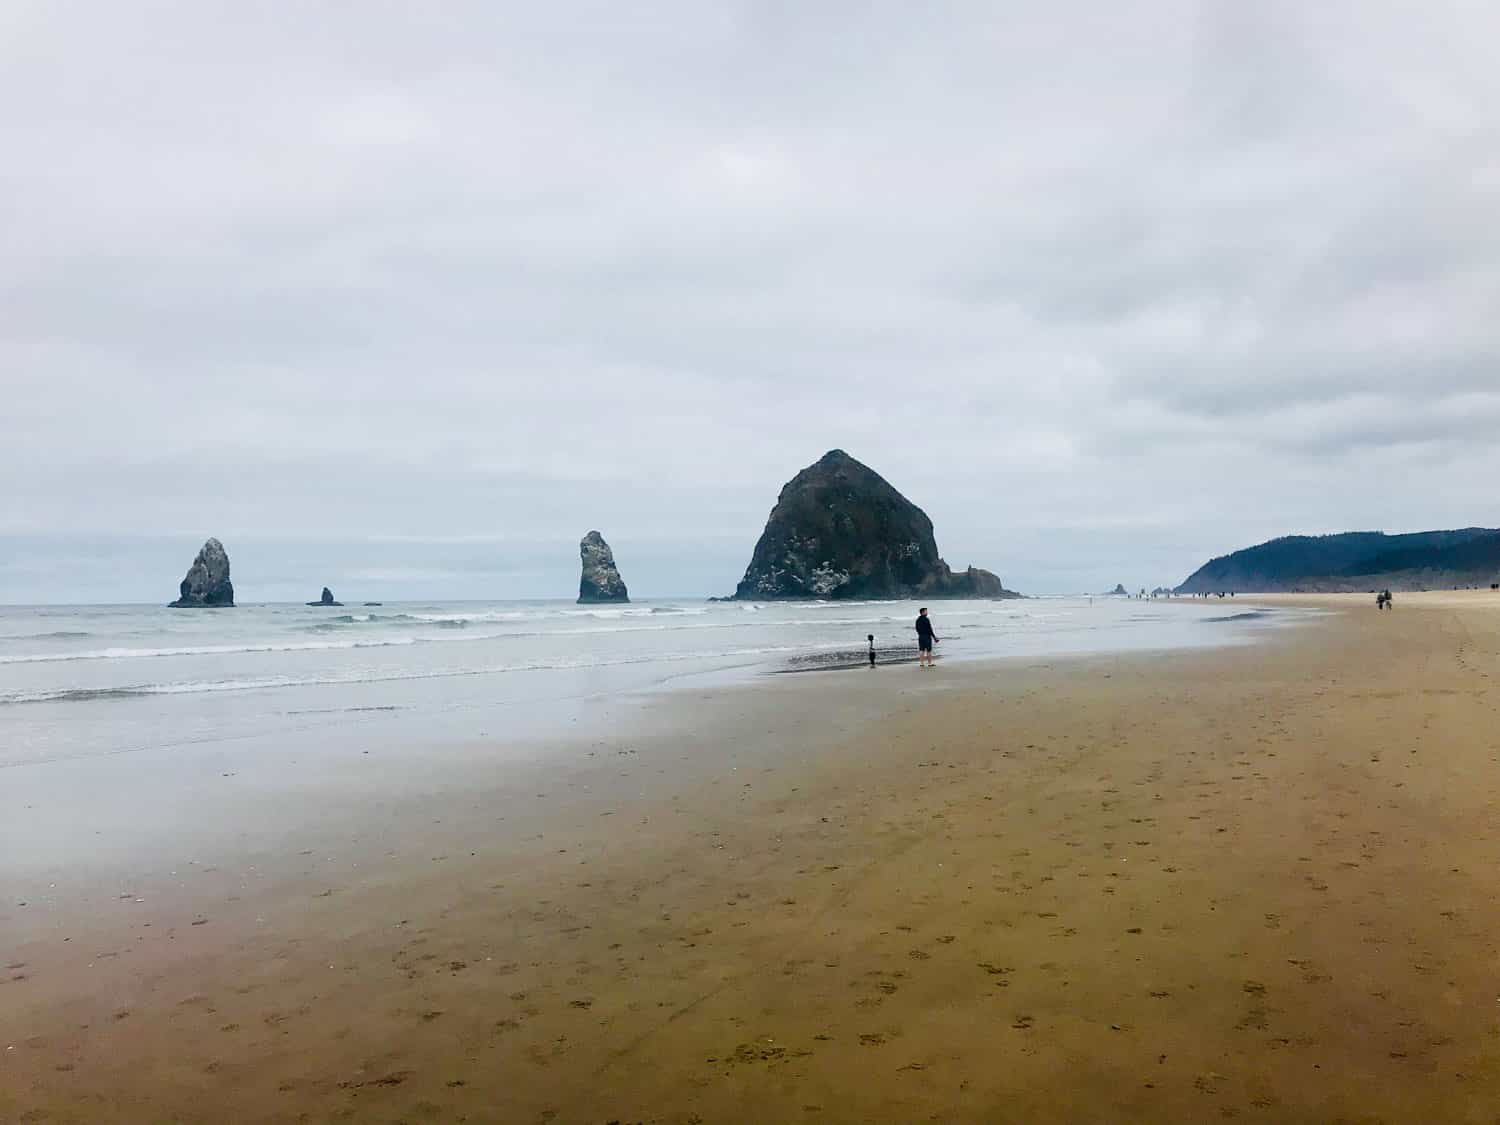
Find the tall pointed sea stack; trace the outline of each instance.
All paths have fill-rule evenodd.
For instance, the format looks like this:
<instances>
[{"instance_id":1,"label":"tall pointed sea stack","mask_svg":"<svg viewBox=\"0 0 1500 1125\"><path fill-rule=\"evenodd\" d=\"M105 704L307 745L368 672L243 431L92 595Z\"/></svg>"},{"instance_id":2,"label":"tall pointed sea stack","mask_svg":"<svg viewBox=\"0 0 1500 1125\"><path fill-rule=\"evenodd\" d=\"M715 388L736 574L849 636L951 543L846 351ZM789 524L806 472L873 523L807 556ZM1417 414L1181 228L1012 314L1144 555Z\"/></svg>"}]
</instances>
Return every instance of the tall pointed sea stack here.
<instances>
[{"instance_id":1,"label":"tall pointed sea stack","mask_svg":"<svg viewBox=\"0 0 1500 1125\"><path fill-rule=\"evenodd\" d=\"M580 542L581 571L579 604L608 603L629 603L628 592L616 566L611 549L597 530L590 530Z\"/></svg>"},{"instance_id":2,"label":"tall pointed sea stack","mask_svg":"<svg viewBox=\"0 0 1500 1125\"><path fill-rule=\"evenodd\" d=\"M782 490L735 595L739 599L1017 597L991 572L972 567L955 575L938 554L931 520L878 474L837 448L796 475Z\"/></svg>"},{"instance_id":3,"label":"tall pointed sea stack","mask_svg":"<svg viewBox=\"0 0 1500 1125\"><path fill-rule=\"evenodd\" d=\"M209 538L201 549L180 585L178 599L169 605L173 608L230 607L234 606L234 592L230 577L230 562L223 545L215 538Z\"/></svg>"}]
</instances>

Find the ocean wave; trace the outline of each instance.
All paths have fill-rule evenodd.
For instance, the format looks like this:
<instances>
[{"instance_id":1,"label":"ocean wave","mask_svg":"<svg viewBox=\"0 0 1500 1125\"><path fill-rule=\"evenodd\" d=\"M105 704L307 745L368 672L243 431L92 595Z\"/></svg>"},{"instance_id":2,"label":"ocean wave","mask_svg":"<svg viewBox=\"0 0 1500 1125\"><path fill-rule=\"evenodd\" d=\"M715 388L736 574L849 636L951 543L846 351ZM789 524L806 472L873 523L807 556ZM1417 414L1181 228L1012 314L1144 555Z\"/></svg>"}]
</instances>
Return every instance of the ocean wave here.
<instances>
[{"instance_id":1,"label":"ocean wave","mask_svg":"<svg viewBox=\"0 0 1500 1125\"><path fill-rule=\"evenodd\" d=\"M36 653L0 656L0 664L57 663L79 661L148 659L171 657L186 657L329 650L375 647L403 646L418 643L419 638L408 637L369 640L275 643L239 645L186 646L162 648L113 648L66 653Z\"/></svg>"},{"instance_id":2,"label":"ocean wave","mask_svg":"<svg viewBox=\"0 0 1500 1125\"><path fill-rule=\"evenodd\" d=\"M827 645L781 645L727 650L713 654L687 653L664 655L641 655L612 659L582 659L540 660L469 668L395 672L358 672L300 677L276 676L126 685L104 688L66 688L0 693L0 706L58 702L81 702L144 697L239 692L284 688L358 685L470 677L528 671L579 670L649 663L672 663L684 661L725 660L805 651Z\"/></svg>"},{"instance_id":3,"label":"ocean wave","mask_svg":"<svg viewBox=\"0 0 1500 1125\"><path fill-rule=\"evenodd\" d=\"M471 623L495 623L559 621L581 618L604 620L615 620L656 615L674 615L697 616L710 612L710 607L630 605L576 607L575 606L505 610L444 611L434 610L397 616L432 624L456 621Z\"/></svg>"},{"instance_id":4,"label":"ocean wave","mask_svg":"<svg viewBox=\"0 0 1500 1125\"><path fill-rule=\"evenodd\" d=\"M675 615L666 615L672 620L652 622L648 615L634 621L603 618L599 625L548 629L515 629L502 632L467 632L467 625L455 618L422 621L429 628L462 635L437 636L401 635L340 636L339 625L329 620L307 628L328 640L293 640L224 645L186 645L166 647L115 647L67 652L49 652L0 655L0 665L62 663L80 661L124 661L178 657L183 658L372 649L458 641L475 642L560 637L623 635L632 633L746 629L762 627L737 619L722 621L675 621ZM764 627L779 629L819 626L883 627L906 620L885 616L826 618L803 617L765 622Z\"/></svg>"},{"instance_id":5,"label":"ocean wave","mask_svg":"<svg viewBox=\"0 0 1500 1125\"><path fill-rule=\"evenodd\" d=\"M468 620L463 618L427 617L399 613L387 615L376 614L342 615L327 618L297 627L300 631L318 633L349 631L360 626L391 627L405 628L430 626L435 627L464 627Z\"/></svg>"},{"instance_id":6,"label":"ocean wave","mask_svg":"<svg viewBox=\"0 0 1500 1125\"><path fill-rule=\"evenodd\" d=\"M1229 622L1262 619L1273 615L1273 611L1260 609L1255 609L1226 615L1201 618L1206 622Z\"/></svg>"}]
</instances>

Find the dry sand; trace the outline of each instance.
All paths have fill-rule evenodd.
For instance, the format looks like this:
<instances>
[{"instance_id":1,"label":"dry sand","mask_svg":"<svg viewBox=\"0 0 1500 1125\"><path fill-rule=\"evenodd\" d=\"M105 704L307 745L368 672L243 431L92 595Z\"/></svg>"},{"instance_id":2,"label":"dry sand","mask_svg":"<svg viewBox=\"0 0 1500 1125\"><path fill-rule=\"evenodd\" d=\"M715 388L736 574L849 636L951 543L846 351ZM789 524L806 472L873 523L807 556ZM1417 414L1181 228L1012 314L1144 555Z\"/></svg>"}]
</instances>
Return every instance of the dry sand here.
<instances>
[{"instance_id":1,"label":"dry sand","mask_svg":"<svg viewBox=\"0 0 1500 1125\"><path fill-rule=\"evenodd\" d=\"M1367 598L1300 599L1345 611L1251 648L1052 663L826 673L664 700L657 732L578 749L549 767L382 804L362 832L324 854L281 856L254 872L203 872L171 894L95 902L90 916L56 917L0 956L0 1121L805 1122L896 1121L1494 1122L1500 1110L1500 893L1495 812L1500 786L1500 597L1486 595L1397 596L1395 612L1378 615ZM9 900L0 905L0 935L23 933Z\"/></svg>"}]
</instances>

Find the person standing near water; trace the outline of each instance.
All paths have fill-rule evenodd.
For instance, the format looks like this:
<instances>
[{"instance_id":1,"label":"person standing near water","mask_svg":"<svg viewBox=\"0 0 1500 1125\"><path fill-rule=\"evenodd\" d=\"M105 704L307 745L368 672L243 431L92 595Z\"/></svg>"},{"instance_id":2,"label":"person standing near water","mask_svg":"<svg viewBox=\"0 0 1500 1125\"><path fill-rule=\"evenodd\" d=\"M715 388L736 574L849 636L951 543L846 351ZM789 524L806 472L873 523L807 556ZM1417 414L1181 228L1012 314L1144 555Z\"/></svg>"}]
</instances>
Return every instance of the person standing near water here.
<instances>
[{"instance_id":1,"label":"person standing near water","mask_svg":"<svg viewBox=\"0 0 1500 1125\"><path fill-rule=\"evenodd\" d=\"M940 640L935 634L931 621L928 617L927 607L921 607L915 625L918 638L919 656L919 667L933 667L933 645Z\"/></svg>"},{"instance_id":2,"label":"person standing near water","mask_svg":"<svg viewBox=\"0 0 1500 1125\"><path fill-rule=\"evenodd\" d=\"M869 658L869 666L873 669L876 665L876 656L875 639L874 634L868 634L867 638L869 645L868 660Z\"/></svg>"}]
</instances>

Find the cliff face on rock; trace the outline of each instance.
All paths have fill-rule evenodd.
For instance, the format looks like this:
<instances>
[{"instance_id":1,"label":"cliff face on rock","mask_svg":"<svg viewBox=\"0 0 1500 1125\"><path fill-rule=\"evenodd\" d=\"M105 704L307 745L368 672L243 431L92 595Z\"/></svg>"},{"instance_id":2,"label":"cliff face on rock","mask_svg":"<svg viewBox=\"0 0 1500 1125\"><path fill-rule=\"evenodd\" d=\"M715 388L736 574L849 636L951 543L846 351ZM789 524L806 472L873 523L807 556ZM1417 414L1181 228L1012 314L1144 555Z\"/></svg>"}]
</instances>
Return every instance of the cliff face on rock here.
<instances>
[{"instance_id":1,"label":"cliff face on rock","mask_svg":"<svg viewBox=\"0 0 1500 1125\"><path fill-rule=\"evenodd\" d=\"M795 476L782 490L734 596L741 599L826 598L830 599L897 598L1017 597L992 572L971 567L956 575L938 554L932 523L925 513L872 470L841 450L834 450Z\"/></svg>"},{"instance_id":2,"label":"cliff face on rock","mask_svg":"<svg viewBox=\"0 0 1500 1125\"><path fill-rule=\"evenodd\" d=\"M224 547L216 538L210 538L204 544L179 587L179 598L169 605L174 608L229 607L234 606L234 592L230 577L230 562Z\"/></svg>"},{"instance_id":3,"label":"cliff face on rock","mask_svg":"<svg viewBox=\"0 0 1500 1125\"><path fill-rule=\"evenodd\" d=\"M1356 532L1313 537L1299 536L1283 537L1212 560L1193 573L1176 590L1181 593L1309 591L1314 592L1365 591L1376 588L1403 590L1489 584L1500 577L1500 530L1471 528L1395 535L1373 532Z\"/></svg>"},{"instance_id":4,"label":"cliff face on rock","mask_svg":"<svg viewBox=\"0 0 1500 1125\"><path fill-rule=\"evenodd\" d=\"M627 588L617 569L611 549L598 530L587 532L580 543L581 573L578 604L622 602L629 602Z\"/></svg>"}]
</instances>

